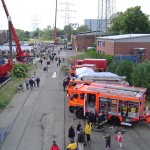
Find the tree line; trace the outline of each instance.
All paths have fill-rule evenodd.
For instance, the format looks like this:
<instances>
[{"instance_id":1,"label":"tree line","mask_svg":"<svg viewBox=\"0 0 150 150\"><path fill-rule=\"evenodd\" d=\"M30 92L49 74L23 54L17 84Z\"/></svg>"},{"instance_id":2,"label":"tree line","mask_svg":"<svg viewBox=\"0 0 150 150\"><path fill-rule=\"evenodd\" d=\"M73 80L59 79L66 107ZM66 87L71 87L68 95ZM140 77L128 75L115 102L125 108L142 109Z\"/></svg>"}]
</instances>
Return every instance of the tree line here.
<instances>
[{"instance_id":1,"label":"tree line","mask_svg":"<svg viewBox=\"0 0 150 150\"><path fill-rule=\"evenodd\" d=\"M39 28L35 29L37 30L31 32L22 30L20 29L16 29L16 32L19 40L22 41L27 41L31 38L32 39L38 39L47 41L52 40L53 40L53 37L54 29L52 29L46 28L42 30ZM56 32L57 30L56 34L58 39L64 39L66 38L69 42L71 39L71 34L72 34L88 31L92 31L87 27L89 26L84 25L80 26L75 29L74 28L72 24L71 24L64 26L64 29L58 29L57 27Z\"/></svg>"}]
</instances>

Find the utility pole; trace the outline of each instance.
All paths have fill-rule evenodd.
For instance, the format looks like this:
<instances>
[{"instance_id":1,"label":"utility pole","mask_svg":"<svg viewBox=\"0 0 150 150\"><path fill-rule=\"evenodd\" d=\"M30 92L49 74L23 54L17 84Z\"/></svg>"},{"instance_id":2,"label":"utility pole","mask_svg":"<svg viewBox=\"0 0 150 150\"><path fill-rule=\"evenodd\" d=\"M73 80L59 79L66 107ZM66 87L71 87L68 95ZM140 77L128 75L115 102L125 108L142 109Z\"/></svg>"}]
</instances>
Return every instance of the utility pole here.
<instances>
[{"instance_id":1,"label":"utility pole","mask_svg":"<svg viewBox=\"0 0 150 150\"><path fill-rule=\"evenodd\" d=\"M66 6L65 7L64 9L60 9L61 12L65 12L65 18L64 16L65 20L65 26L70 24L70 18L74 18L70 15L70 12L76 12L76 10L70 9L71 4L72 6L75 4L72 4L67 1L64 3L60 3L61 6L61 4Z\"/></svg>"},{"instance_id":2,"label":"utility pole","mask_svg":"<svg viewBox=\"0 0 150 150\"><path fill-rule=\"evenodd\" d=\"M12 29L11 16L8 16L8 23L9 37L9 43L10 55L10 59L11 65L13 63L12 52Z\"/></svg>"},{"instance_id":3,"label":"utility pole","mask_svg":"<svg viewBox=\"0 0 150 150\"><path fill-rule=\"evenodd\" d=\"M55 21L54 34L54 44L58 43L57 42L56 33L56 29L57 17L57 0L56 0L55 13Z\"/></svg>"},{"instance_id":4,"label":"utility pole","mask_svg":"<svg viewBox=\"0 0 150 150\"><path fill-rule=\"evenodd\" d=\"M98 20L97 27L100 32L101 32L101 36L103 34L107 34L108 32L108 30L111 26L112 17L116 14L116 0L98 0Z\"/></svg>"},{"instance_id":5,"label":"utility pole","mask_svg":"<svg viewBox=\"0 0 150 150\"><path fill-rule=\"evenodd\" d=\"M39 23L41 22L41 19L38 19L41 17L39 16L35 14L36 15L33 15L31 20L32 22L32 31L36 31L39 27ZM38 33L38 37L40 42L40 36L41 36L39 31Z\"/></svg>"}]
</instances>

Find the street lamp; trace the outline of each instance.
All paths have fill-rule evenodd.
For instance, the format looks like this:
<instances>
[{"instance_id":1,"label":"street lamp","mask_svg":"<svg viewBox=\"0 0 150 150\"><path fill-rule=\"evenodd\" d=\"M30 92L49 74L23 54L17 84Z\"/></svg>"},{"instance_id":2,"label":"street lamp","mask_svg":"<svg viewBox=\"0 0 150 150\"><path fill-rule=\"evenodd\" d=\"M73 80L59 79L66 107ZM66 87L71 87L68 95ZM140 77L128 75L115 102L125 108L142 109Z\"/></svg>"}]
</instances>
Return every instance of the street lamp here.
<instances>
[{"instance_id":1,"label":"street lamp","mask_svg":"<svg viewBox=\"0 0 150 150\"><path fill-rule=\"evenodd\" d=\"M10 55L10 59L11 65L13 63L12 58L12 30L11 32L12 29L11 16L8 16L8 23L9 37L9 43Z\"/></svg>"}]
</instances>

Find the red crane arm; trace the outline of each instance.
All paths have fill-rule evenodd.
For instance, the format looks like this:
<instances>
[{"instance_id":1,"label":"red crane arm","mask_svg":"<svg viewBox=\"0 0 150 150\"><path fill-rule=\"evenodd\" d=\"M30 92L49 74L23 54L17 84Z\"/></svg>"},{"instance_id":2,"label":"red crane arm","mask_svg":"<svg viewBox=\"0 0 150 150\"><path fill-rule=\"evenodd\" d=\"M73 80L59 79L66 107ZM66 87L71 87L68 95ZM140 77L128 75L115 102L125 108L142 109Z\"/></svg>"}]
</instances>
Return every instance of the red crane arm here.
<instances>
[{"instance_id":1,"label":"red crane arm","mask_svg":"<svg viewBox=\"0 0 150 150\"><path fill-rule=\"evenodd\" d=\"M12 33L13 36L14 40L14 41L16 44L17 48L16 49L17 55L18 57L21 56L21 55L23 52L21 48L20 43L18 39L17 35L15 31L15 29L11 21L11 25L12 29L11 27L12 31L11 29ZM4 0L1 0L6 14L6 15L8 19L9 13L8 11L5 3Z\"/></svg>"}]
</instances>

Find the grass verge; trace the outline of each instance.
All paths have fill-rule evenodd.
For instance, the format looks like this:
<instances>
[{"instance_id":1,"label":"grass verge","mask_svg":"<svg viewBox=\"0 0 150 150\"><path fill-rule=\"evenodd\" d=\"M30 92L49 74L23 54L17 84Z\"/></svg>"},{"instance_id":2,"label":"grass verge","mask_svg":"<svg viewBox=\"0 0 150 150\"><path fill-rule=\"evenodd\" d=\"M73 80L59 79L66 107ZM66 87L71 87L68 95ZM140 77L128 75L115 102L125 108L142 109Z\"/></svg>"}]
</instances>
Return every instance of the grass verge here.
<instances>
[{"instance_id":1,"label":"grass verge","mask_svg":"<svg viewBox=\"0 0 150 150\"><path fill-rule=\"evenodd\" d=\"M13 97L16 93L16 90L19 84L20 83L24 80L23 79L15 78L13 77L9 82L0 89L0 111L1 113L2 109L4 109L9 103Z\"/></svg>"},{"instance_id":2,"label":"grass verge","mask_svg":"<svg viewBox=\"0 0 150 150\"><path fill-rule=\"evenodd\" d=\"M7 106L12 99L16 93L17 88L19 84L24 82L26 77L25 78L21 78L11 77L13 78L2 87L0 89L0 112ZM30 77L30 75L33 71L35 68L36 67L33 67L32 63L29 63L27 66L28 70L27 77Z\"/></svg>"}]
</instances>

